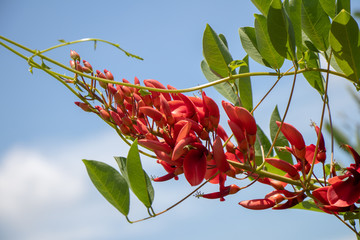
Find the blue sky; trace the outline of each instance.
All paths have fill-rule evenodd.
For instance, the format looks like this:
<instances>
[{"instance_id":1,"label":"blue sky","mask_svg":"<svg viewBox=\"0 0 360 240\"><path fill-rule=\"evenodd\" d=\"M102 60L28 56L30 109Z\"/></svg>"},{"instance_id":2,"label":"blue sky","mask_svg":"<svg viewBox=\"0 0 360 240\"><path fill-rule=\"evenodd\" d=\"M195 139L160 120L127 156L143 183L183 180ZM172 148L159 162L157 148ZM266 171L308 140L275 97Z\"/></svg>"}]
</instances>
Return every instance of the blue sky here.
<instances>
[{"instance_id":1,"label":"blue sky","mask_svg":"<svg viewBox=\"0 0 360 240\"><path fill-rule=\"evenodd\" d=\"M0 48L0 66L2 77L2 89L0 100L3 104L0 124L0 239L8 240L77 239L195 239L237 238L268 239L352 239L352 234L334 216L297 210L279 211L249 211L237 205L239 201L254 198L261 198L272 189L259 185L230 197L224 202L197 199L192 197L168 213L148 221L131 225L97 192L88 178L81 159L94 159L114 165L113 156L126 156L128 149L110 128L93 115L85 113L74 105L76 98L52 78L37 70L30 74L27 63L3 48ZM223 33L228 39L230 50L235 59L241 59L246 55L239 41L238 27L253 26L253 14L258 12L250 1L100 1L37 1L1 0L0 5L0 34L33 49L44 49L57 44L59 39L72 40L90 37L100 38L118 43L125 49L144 58L144 62L129 58L121 52L100 42L95 52L91 43L79 44L53 51L48 55L68 65L70 49L74 49L95 68L101 70L105 68L111 71L117 79L125 78L131 81L136 75L140 80L151 78L179 88L184 88L206 83L200 68L202 58L202 34L208 22L217 33ZM310 88L304 79L299 79L288 121L303 131L307 144L315 140L313 130L309 126L310 120L319 122L321 102L315 91ZM182 177L180 181L155 184L155 211L161 211L187 194L191 189ZM330 83L330 92L334 117L345 112L352 118L359 113L347 93L346 87L352 85L335 77ZM292 81L288 78L271 94L266 102L255 113L256 119L266 132L270 115L276 103L283 113ZM271 78L253 77L254 102L258 101L275 80ZM149 175L160 175L163 171L150 159L144 158L144 165ZM131 210L132 219L144 217L146 210L134 200ZM214 90L208 89L207 94L219 102L223 99ZM254 71L269 71L251 61L250 68ZM360 9L360 2L352 1L352 9ZM204 191L215 191L214 186L207 186Z\"/></svg>"}]
</instances>

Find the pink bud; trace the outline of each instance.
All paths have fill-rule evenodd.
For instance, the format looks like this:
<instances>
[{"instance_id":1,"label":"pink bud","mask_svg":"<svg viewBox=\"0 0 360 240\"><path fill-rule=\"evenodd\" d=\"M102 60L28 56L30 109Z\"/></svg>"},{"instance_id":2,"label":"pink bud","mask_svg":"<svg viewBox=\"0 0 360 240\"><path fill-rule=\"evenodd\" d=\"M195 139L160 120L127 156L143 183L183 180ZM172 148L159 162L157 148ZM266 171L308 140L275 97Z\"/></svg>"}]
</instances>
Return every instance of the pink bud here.
<instances>
[{"instance_id":1,"label":"pink bud","mask_svg":"<svg viewBox=\"0 0 360 240\"><path fill-rule=\"evenodd\" d=\"M114 80L114 78L111 72L106 70L105 68L104 71L105 75L108 80Z\"/></svg>"},{"instance_id":2,"label":"pink bud","mask_svg":"<svg viewBox=\"0 0 360 240\"><path fill-rule=\"evenodd\" d=\"M79 55L76 51L72 50L70 50L70 56L73 60L77 61L75 60L80 60L80 56Z\"/></svg>"},{"instance_id":3,"label":"pink bud","mask_svg":"<svg viewBox=\"0 0 360 240\"><path fill-rule=\"evenodd\" d=\"M92 111L89 105L85 103L81 102L76 102L74 103L85 111L87 112L91 112Z\"/></svg>"},{"instance_id":4,"label":"pink bud","mask_svg":"<svg viewBox=\"0 0 360 240\"><path fill-rule=\"evenodd\" d=\"M83 59L83 63L85 67L91 70L92 73L93 69L90 63L84 60Z\"/></svg>"}]
</instances>

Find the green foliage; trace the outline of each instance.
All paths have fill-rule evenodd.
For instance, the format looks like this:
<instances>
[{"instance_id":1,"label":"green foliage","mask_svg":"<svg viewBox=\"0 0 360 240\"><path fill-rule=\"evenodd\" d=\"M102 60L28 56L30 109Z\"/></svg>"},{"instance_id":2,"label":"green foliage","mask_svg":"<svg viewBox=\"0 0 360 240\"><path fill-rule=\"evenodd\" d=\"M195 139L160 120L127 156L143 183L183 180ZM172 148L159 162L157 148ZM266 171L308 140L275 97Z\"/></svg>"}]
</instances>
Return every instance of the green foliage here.
<instances>
[{"instance_id":1,"label":"green foliage","mask_svg":"<svg viewBox=\"0 0 360 240\"><path fill-rule=\"evenodd\" d=\"M261 55L270 66L274 69L280 69L284 62L284 57L280 56L275 49L272 44L268 33L266 16L255 14L255 31L258 49Z\"/></svg>"},{"instance_id":2,"label":"green foliage","mask_svg":"<svg viewBox=\"0 0 360 240\"><path fill-rule=\"evenodd\" d=\"M270 6L267 18L268 31L270 39L272 43L277 52L283 57L294 61L296 60L295 49L295 34L290 20L284 10L281 0L273 0Z\"/></svg>"},{"instance_id":3,"label":"green foliage","mask_svg":"<svg viewBox=\"0 0 360 240\"><path fill-rule=\"evenodd\" d=\"M241 105L245 108L250 111L253 109L253 104L252 89L250 76L246 77L240 78L235 81L240 95L240 99ZM250 69L249 70L249 66L248 55L241 60L246 64L240 66L239 71L239 73L248 73Z\"/></svg>"},{"instance_id":4,"label":"green foliage","mask_svg":"<svg viewBox=\"0 0 360 240\"><path fill-rule=\"evenodd\" d=\"M154 190L149 177L146 172L142 169L137 142L135 139L130 149L127 158L121 157L114 157L120 169L120 173L112 167L102 162L91 160L83 160L90 178L94 185L103 196L108 201L123 214L126 216L129 214L130 200L129 187L138 199L149 209L151 206L154 199Z\"/></svg>"},{"instance_id":5,"label":"green foliage","mask_svg":"<svg viewBox=\"0 0 360 240\"><path fill-rule=\"evenodd\" d=\"M264 16L268 16L267 15L270 5L272 1L273 0L251 0L252 2L259 10Z\"/></svg>"},{"instance_id":6,"label":"green foliage","mask_svg":"<svg viewBox=\"0 0 360 240\"><path fill-rule=\"evenodd\" d=\"M304 72L303 74L306 79L310 85L314 88L322 95L324 94L324 82L323 75L319 72L311 71L309 72ZM306 51L304 57L304 61L303 61L299 64L300 68L304 69L305 68L320 68L320 65L319 54L315 52L311 51Z\"/></svg>"},{"instance_id":7,"label":"green foliage","mask_svg":"<svg viewBox=\"0 0 360 240\"><path fill-rule=\"evenodd\" d=\"M323 9L319 1L309 0L302 0L301 11L301 17L302 29L307 36L311 40L311 44L317 49L322 51L326 51L329 45L329 41L328 39L330 27L330 22L329 18L326 13Z\"/></svg>"},{"instance_id":8,"label":"green foliage","mask_svg":"<svg viewBox=\"0 0 360 240\"><path fill-rule=\"evenodd\" d=\"M344 10L342 10L334 19L331 26L330 39L330 43L337 63L343 72L352 80L357 83L359 82L360 70L360 57L359 34L359 29L358 25L354 19L349 13Z\"/></svg>"},{"instance_id":9,"label":"green foliage","mask_svg":"<svg viewBox=\"0 0 360 240\"><path fill-rule=\"evenodd\" d=\"M257 126L257 140L255 144L255 155L258 156L262 156L262 152L260 147L260 143L263 148L265 156L269 151L271 146L271 144L269 140L266 135L260 127L261 126ZM271 152L271 157L272 155L272 150Z\"/></svg>"},{"instance_id":10,"label":"green foliage","mask_svg":"<svg viewBox=\"0 0 360 240\"><path fill-rule=\"evenodd\" d=\"M127 216L129 212L130 199L129 190L127 182L123 176L112 167L102 162L91 160L83 160L90 178L94 185L103 196L108 201L117 209L124 215Z\"/></svg>"},{"instance_id":11,"label":"green foliage","mask_svg":"<svg viewBox=\"0 0 360 240\"><path fill-rule=\"evenodd\" d=\"M203 37L203 53L206 61L208 65L215 75L223 78L229 76L229 72L228 65L233 59L229 52L227 47L224 43L212 28L207 24Z\"/></svg>"},{"instance_id":12,"label":"green foliage","mask_svg":"<svg viewBox=\"0 0 360 240\"><path fill-rule=\"evenodd\" d=\"M245 51L252 59L261 64L268 67L272 67L271 66L261 55L257 44L256 37L255 28L251 27L241 27L239 30L240 39L243 47Z\"/></svg>"},{"instance_id":13,"label":"green foliage","mask_svg":"<svg viewBox=\"0 0 360 240\"><path fill-rule=\"evenodd\" d=\"M221 83L214 86L217 91L221 94L228 100L235 105L237 105L239 104L237 95L236 94L234 91L234 89L232 83L226 82L222 83ZM205 60L204 59L201 63L201 69L204 75L209 82L212 82L221 79L221 78L214 74Z\"/></svg>"},{"instance_id":14,"label":"green foliage","mask_svg":"<svg viewBox=\"0 0 360 240\"><path fill-rule=\"evenodd\" d=\"M292 164L293 162L291 154L284 150L276 148L278 147L282 147L289 146L288 140L285 137L280 131L274 145L276 154L279 158ZM281 118L277 107L276 105L271 116L270 121L270 136L272 141L274 141L276 135L279 128L276 123L276 121L281 121Z\"/></svg>"},{"instance_id":15,"label":"green foliage","mask_svg":"<svg viewBox=\"0 0 360 240\"><path fill-rule=\"evenodd\" d=\"M148 176L143 170L140 158L137 141L136 139L131 146L129 151L125 165L126 172L129 185L133 192L142 203L148 208L150 208L154 197L154 191Z\"/></svg>"}]
</instances>

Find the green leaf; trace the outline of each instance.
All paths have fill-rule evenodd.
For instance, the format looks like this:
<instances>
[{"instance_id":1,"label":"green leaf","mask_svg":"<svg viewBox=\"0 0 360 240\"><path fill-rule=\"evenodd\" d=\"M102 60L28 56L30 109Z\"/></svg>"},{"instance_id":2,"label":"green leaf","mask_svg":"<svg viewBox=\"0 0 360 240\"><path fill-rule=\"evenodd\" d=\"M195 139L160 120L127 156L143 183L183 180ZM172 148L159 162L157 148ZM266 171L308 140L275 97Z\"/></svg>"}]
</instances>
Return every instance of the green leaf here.
<instances>
[{"instance_id":1,"label":"green leaf","mask_svg":"<svg viewBox=\"0 0 360 240\"><path fill-rule=\"evenodd\" d=\"M273 0L251 0L252 2L259 11L265 16L267 16L270 5L272 1Z\"/></svg>"},{"instance_id":2,"label":"green leaf","mask_svg":"<svg viewBox=\"0 0 360 240\"><path fill-rule=\"evenodd\" d=\"M58 41L62 43L66 43L67 42L63 39L59 39Z\"/></svg>"},{"instance_id":3,"label":"green leaf","mask_svg":"<svg viewBox=\"0 0 360 240\"><path fill-rule=\"evenodd\" d=\"M343 9L349 13L351 13L351 8L350 10L351 3L350 5L350 0L337 0L336 8L336 12L337 14L341 12L342 9L343 11Z\"/></svg>"},{"instance_id":4,"label":"green leaf","mask_svg":"<svg viewBox=\"0 0 360 240\"><path fill-rule=\"evenodd\" d=\"M344 10L342 10L333 20L331 27L330 38L330 43L337 63L343 72L351 79L356 82L360 81L359 80L360 74L360 59L359 36L359 30L358 25L354 19L349 13Z\"/></svg>"},{"instance_id":5,"label":"green leaf","mask_svg":"<svg viewBox=\"0 0 360 240\"><path fill-rule=\"evenodd\" d=\"M295 209L308 210L318 212L325 213L320 209L318 208L316 204L315 204L313 200L307 200L309 201L304 201L291 208L291 209Z\"/></svg>"},{"instance_id":6,"label":"green leaf","mask_svg":"<svg viewBox=\"0 0 360 240\"><path fill-rule=\"evenodd\" d=\"M322 51L327 51L329 44L329 40L328 38L331 24L328 16L322 7L319 1L309 0L302 0L302 13L301 17L302 23L302 28L305 33L311 41L314 46L318 49Z\"/></svg>"},{"instance_id":7,"label":"green leaf","mask_svg":"<svg viewBox=\"0 0 360 240\"><path fill-rule=\"evenodd\" d=\"M253 106L252 89L250 76L246 77L245 77L237 79L236 82L240 96L241 105L249 111L253 110ZM247 73L249 72L249 68L248 55L243 58L243 61L247 64L242 66L241 66L239 70L239 73Z\"/></svg>"},{"instance_id":8,"label":"green leaf","mask_svg":"<svg viewBox=\"0 0 360 240\"><path fill-rule=\"evenodd\" d=\"M126 169L126 165L127 159L124 157L119 157L115 156L114 158L116 161L119 167L121 173L125 178L128 182L128 178Z\"/></svg>"},{"instance_id":9,"label":"green leaf","mask_svg":"<svg viewBox=\"0 0 360 240\"><path fill-rule=\"evenodd\" d=\"M274 47L273 46L270 39L267 28L267 22L266 18L262 15L255 14L255 30L258 49L262 57L270 64L271 68L276 69L280 69L284 62L284 58L278 54Z\"/></svg>"},{"instance_id":10,"label":"green leaf","mask_svg":"<svg viewBox=\"0 0 360 240\"><path fill-rule=\"evenodd\" d=\"M216 90L232 103L232 104L237 105L238 105L238 98L232 87L232 83L226 82L222 83L221 83L214 86ZM212 82L221 79L221 78L214 74L211 70L209 66L205 60L204 59L201 63L201 68L204 75L209 82Z\"/></svg>"},{"instance_id":11,"label":"green leaf","mask_svg":"<svg viewBox=\"0 0 360 240\"><path fill-rule=\"evenodd\" d=\"M333 19L336 15L336 4L336 0L321 0L319 1L322 7L328 16Z\"/></svg>"},{"instance_id":12,"label":"green leaf","mask_svg":"<svg viewBox=\"0 0 360 240\"><path fill-rule=\"evenodd\" d=\"M203 53L206 61L212 71L218 76L222 78L229 76L228 64L233 60L228 50L228 49L224 43L212 28L207 24L203 37Z\"/></svg>"},{"instance_id":13,"label":"green leaf","mask_svg":"<svg viewBox=\"0 0 360 240\"><path fill-rule=\"evenodd\" d=\"M276 147L284 147L289 146L288 140L285 137L280 131L277 139L274 145L275 147L275 151L279 158L290 163L291 164L293 164L293 160L291 155L289 152L282 150L277 149ZM276 123L276 121L281 121L281 118L278 109L277 105L276 105L270 119L270 136L272 141L274 141L277 132L279 128L278 127Z\"/></svg>"},{"instance_id":14,"label":"green leaf","mask_svg":"<svg viewBox=\"0 0 360 240\"><path fill-rule=\"evenodd\" d=\"M306 79L310 85L318 91L321 95L324 94L324 83L322 74L319 72L313 71L309 71L311 72L304 72L303 74ZM312 51L308 51L307 54L307 59L303 62L305 63L300 63L300 68L320 68L320 63L318 54Z\"/></svg>"},{"instance_id":15,"label":"green leaf","mask_svg":"<svg viewBox=\"0 0 360 240\"><path fill-rule=\"evenodd\" d=\"M136 139L131 146L127 157L126 164L126 168L127 176L129 183L130 187L133 192L142 203L148 208L150 208L152 203L152 198L148 190L149 188L149 183L147 180L146 174L143 169L142 166L139 153L137 139ZM153 190L152 185L150 188Z\"/></svg>"},{"instance_id":16,"label":"green leaf","mask_svg":"<svg viewBox=\"0 0 360 240\"><path fill-rule=\"evenodd\" d=\"M302 52L303 50L302 37L301 18L301 1L303 0L285 0L284 3L284 8L292 24L294 31L295 41L297 49Z\"/></svg>"},{"instance_id":17,"label":"green leaf","mask_svg":"<svg viewBox=\"0 0 360 240\"><path fill-rule=\"evenodd\" d=\"M295 37L293 28L290 20L284 11L281 0L273 0L269 9L267 19L268 31L270 38L271 42L275 49L281 56L291 60L296 60L295 51Z\"/></svg>"},{"instance_id":18,"label":"green leaf","mask_svg":"<svg viewBox=\"0 0 360 240\"><path fill-rule=\"evenodd\" d=\"M269 140L265 134L260 127L261 126L257 126L257 140L255 143L255 155L258 156L262 156L262 154L259 141L260 141L264 151L265 156L266 155L270 149L271 145L270 141ZM272 152L271 155L272 157Z\"/></svg>"},{"instance_id":19,"label":"green leaf","mask_svg":"<svg viewBox=\"0 0 360 240\"><path fill-rule=\"evenodd\" d=\"M228 43L225 36L223 34L219 34L219 37L226 47L228 48Z\"/></svg>"},{"instance_id":20,"label":"green leaf","mask_svg":"<svg viewBox=\"0 0 360 240\"><path fill-rule=\"evenodd\" d=\"M121 174L124 176L127 181L128 182L129 182L128 177L126 165L127 163L127 159L124 157L114 157L119 167ZM146 178L147 190L149 194L151 201L152 203L154 199L154 190L152 185L151 180L146 172L144 170L145 178Z\"/></svg>"},{"instance_id":21,"label":"green leaf","mask_svg":"<svg viewBox=\"0 0 360 240\"><path fill-rule=\"evenodd\" d=\"M256 37L255 28L249 27L243 27L239 29L239 32L240 38L243 48L249 56L251 58L260 64L271 68L271 66L261 55L258 49Z\"/></svg>"},{"instance_id":22,"label":"green leaf","mask_svg":"<svg viewBox=\"0 0 360 240\"><path fill-rule=\"evenodd\" d=\"M112 167L102 162L91 160L83 160L87 170L89 176L94 185L98 190L105 198L109 202L124 215L127 216L129 212L130 198L128 185L124 177L117 171Z\"/></svg>"}]
</instances>

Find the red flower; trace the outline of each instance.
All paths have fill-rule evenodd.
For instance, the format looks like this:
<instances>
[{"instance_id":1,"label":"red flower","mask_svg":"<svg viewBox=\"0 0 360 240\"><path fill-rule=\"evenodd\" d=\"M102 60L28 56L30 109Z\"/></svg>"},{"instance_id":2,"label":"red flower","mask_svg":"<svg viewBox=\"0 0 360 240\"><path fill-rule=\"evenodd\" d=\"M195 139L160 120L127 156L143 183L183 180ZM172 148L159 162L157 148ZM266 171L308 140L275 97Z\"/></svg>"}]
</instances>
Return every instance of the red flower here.
<instances>
[{"instance_id":1,"label":"red flower","mask_svg":"<svg viewBox=\"0 0 360 240\"><path fill-rule=\"evenodd\" d=\"M334 177L329 179L330 186L323 187L316 190L314 190L316 197L320 203L325 204L325 206L330 205L326 208L334 207L339 209L351 207L360 199L360 157L356 151L351 147L349 145L345 145L345 147L352 155L355 161L355 164L351 164L350 167L346 168L347 172L343 175ZM326 197L324 196L326 192Z\"/></svg>"}]
</instances>

